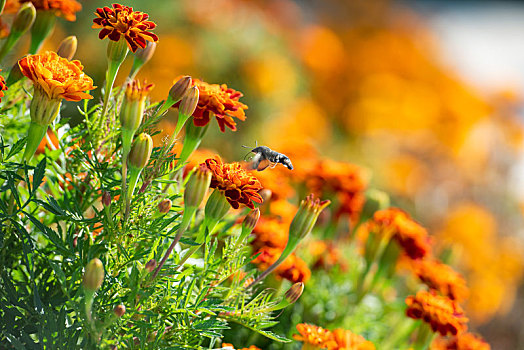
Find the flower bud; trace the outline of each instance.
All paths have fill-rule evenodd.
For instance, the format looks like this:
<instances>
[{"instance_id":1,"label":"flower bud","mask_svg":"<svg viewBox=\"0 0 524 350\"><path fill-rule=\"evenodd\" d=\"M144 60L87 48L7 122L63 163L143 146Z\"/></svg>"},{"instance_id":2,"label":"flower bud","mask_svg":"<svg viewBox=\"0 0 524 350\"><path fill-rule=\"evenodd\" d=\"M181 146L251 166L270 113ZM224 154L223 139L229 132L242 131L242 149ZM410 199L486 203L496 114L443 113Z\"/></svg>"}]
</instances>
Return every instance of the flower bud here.
<instances>
[{"instance_id":1,"label":"flower bud","mask_svg":"<svg viewBox=\"0 0 524 350\"><path fill-rule=\"evenodd\" d=\"M179 106L179 113L183 115L184 116L191 116L194 112L198 104L199 98L199 91L197 87L193 85L186 93L182 99Z\"/></svg>"},{"instance_id":2,"label":"flower bud","mask_svg":"<svg viewBox=\"0 0 524 350\"><path fill-rule=\"evenodd\" d=\"M304 237L311 231L314 226L321 211L330 204L330 200L320 201L318 198L314 200L314 196L311 193L306 199L302 201L298 210L290 225L289 234L290 238L294 237L298 239L302 239Z\"/></svg>"},{"instance_id":3,"label":"flower bud","mask_svg":"<svg viewBox=\"0 0 524 350\"><path fill-rule=\"evenodd\" d=\"M142 121L145 107L145 101L151 90L154 86L154 84L147 84L145 81L141 84L139 80L133 80L127 84L120 112L120 120L122 129L126 130L133 135L139 127Z\"/></svg>"},{"instance_id":4,"label":"flower bud","mask_svg":"<svg viewBox=\"0 0 524 350\"><path fill-rule=\"evenodd\" d=\"M128 46L126 41L122 37L121 39L117 41L109 40L106 53L108 60L114 62L123 62L128 52ZM107 90L106 93L108 93Z\"/></svg>"},{"instance_id":5,"label":"flower bud","mask_svg":"<svg viewBox=\"0 0 524 350\"><path fill-rule=\"evenodd\" d=\"M291 304L295 303L299 298L302 294L304 289L304 283L302 282L298 282L294 284L293 284L289 290L285 293L285 297L287 301Z\"/></svg>"},{"instance_id":6,"label":"flower bud","mask_svg":"<svg viewBox=\"0 0 524 350\"><path fill-rule=\"evenodd\" d=\"M36 10L34 6L31 2L25 2L20 8L13 22L11 29L11 33L14 35L21 35L25 33L32 25L36 17Z\"/></svg>"},{"instance_id":7,"label":"flower bud","mask_svg":"<svg viewBox=\"0 0 524 350\"><path fill-rule=\"evenodd\" d=\"M153 272L154 270L157 266L157 261L155 259L151 259L146 263L145 268L148 272Z\"/></svg>"},{"instance_id":8,"label":"flower bud","mask_svg":"<svg viewBox=\"0 0 524 350\"><path fill-rule=\"evenodd\" d=\"M163 199L158 205L158 210L161 214L165 214L169 212L172 206L172 201L169 199Z\"/></svg>"},{"instance_id":9,"label":"flower bud","mask_svg":"<svg viewBox=\"0 0 524 350\"><path fill-rule=\"evenodd\" d=\"M109 192L105 191L104 191L102 195L102 203L105 207L109 207L111 204L111 196Z\"/></svg>"},{"instance_id":10,"label":"flower bud","mask_svg":"<svg viewBox=\"0 0 524 350\"><path fill-rule=\"evenodd\" d=\"M130 166L138 169L142 169L146 166L149 161L153 147L153 142L150 136L146 133L141 133L133 145L129 154L128 161Z\"/></svg>"},{"instance_id":11,"label":"flower bud","mask_svg":"<svg viewBox=\"0 0 524 350\"><path fill-rule=\"evenodd\" d=\"M69 36L63 40L60 44L56 52L61 57L63 57L69 60L71 60L75 54L77 49L77 37L75 36Z\"/></svg>"},{"instance_id":12,"label":"flower bud","mask_svg":"<svg viewBox=\"0 0 524 350\"><path fill-rule=\"evenodd\" d=\"M228 211L231 206L222 192L217 189L215 189L212 193L207 202L205 208L205 215L210 221L215 223L219 221L226 215Z\"/></svg>"},{"instance_id":13,"label":"flower bud","mask_svg":"<svg viewBox=\"0 0 524 350\"><path fill-rule=\"evenodd\" d=\"M173 101L171 101L173 104L181 100L184 96L190 87L192 83L192 80L190 76L184 76L178 80L171 88L169 92L169 98Z\"/></svg>"},{"instance_id":14,"label":"flower bud","mask_svg":"<svg viewBox=\"0 0 524 350\"><path fill-rule=\"evenodd\" d=\"M104 268L102 263L100 259L94 258L86 265L83 277L83 284L84 288L90 291L97 291L103 283L105 273L104 272Z\"/></svg>"},{"instance_id":15,"label":"flower bud","mask_svg":"<svg viewBox=\"0 0 524 350\"><path fill-rule=\"evenodd\" d=\"M39 9L36 13L36 18L31 28L31 41L29 51L30 54L36 54L40 49L42 45L45 40L50 34L56 22L56 15L54 11L50 10L45 10Z\"/></svg>"},{"instance_id":16,"label":"flower bud","mask_svg":"<svg viewBox=\"0 0 524 350\"><path fill-rule=\"evenodd\" d=\"M191 207L195 208L199 207L206 195L210 185L212 174L210 170L203 164L201 164L196 169L191 176L186 185L184 195L184 202L186 207Z\"/></svg>"},{"instance_id":17,"label":"flower bud","mask_svg":"<svg viewBox=\"0 0 524 350\"><path fill-rule=\"evenodd\" d=\"M272 191L270 189L264 188L258 192L261 195L263 202L261 203L265 203L271 199L272 195Z\"/></svg>"},{"instance_id":18,"label":"flower bud","mask_svg":"<svg viewBox=\"0 0 524 350\"><path fill-rule=\"evenodd\" d=\"M113 313L118 317L120 318L121 317L125 314L126 310L125 306L122 304L120 304L114 307L116 308L113 309Z\"/></svg>"},{"instance_id":19,"label":"flower bud","mask_svg":"<svg viewBox=\"0 0 524 350\"><path fill-rule=\"evenodd\" d=\"M133 79L142 67L145 64L151 59L156 49L156 42L147 41L146 48L138 48L134 55L133 65L128 78Z\"/></svg>"},{"instance_id":20,"label":"flower bud","mask_svg":"<svg viewBox=\"0 0 524 350\"><path fill-rule=\"evenodd\" d=\"M250 212L244 219L243 223L242 224L244 228L250 232L254 229L257 224L260 217L260 212L259 208L256 208Z\"/></svg>"}]
</instances>

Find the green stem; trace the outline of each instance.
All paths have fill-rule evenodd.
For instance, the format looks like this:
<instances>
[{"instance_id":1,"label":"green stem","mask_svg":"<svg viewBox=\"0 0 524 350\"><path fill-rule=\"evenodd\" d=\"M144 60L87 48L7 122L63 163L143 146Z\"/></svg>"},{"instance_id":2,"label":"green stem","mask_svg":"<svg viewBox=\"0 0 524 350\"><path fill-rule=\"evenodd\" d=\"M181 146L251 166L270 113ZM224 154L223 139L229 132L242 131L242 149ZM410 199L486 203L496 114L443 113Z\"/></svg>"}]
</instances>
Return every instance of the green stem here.
<instances>
[{"instance_id":1,"label":"green stem","mask_svg":"<svg viewBox=\"0 0 524 350\"><path fill-rule=\"evenodd\" d=\"M0 62L4 59L6 55L10 52L13 47L20 38L22 34L16 34L12 34L11 33L3 44L2 48L0 50Z\"/></svg>"},{"instance_id":2,"label":"green stem","mask_svg":"<svg viewBox=\"0 0 524 350\"><path fill-rule=\"evenodd\" d=\"M52 30L55 24L56 20L56 16L54 11L46 10L37 10L37 14L34 22L31 28L31 40L29 52L31 54L36 54L40 49L44 41L48 37Z\"/></svg>"},{"instance_id":3,"label":"green stem","mask_svg":"<svg viewBox=\"0 0 524 350\"><path fill-rule=\"evenodd\" d=\"M128 220L130 212L130 207L132 196L142 169L134 168L135 167L130 167L130 176L129 185L126 196L126 204L125 211L124 222L125 224Z\"/></svg>"},{"instance_id":4,"label":"green stem","mask_svg":"<svg viewBox=\"0 0 524 350\"><path fill-rule=\"evenodd\" d=\"M163 258L152 275L152 279L155 279L163 265L164 265L174 248L180 239L187 229L197 208L195 207L189 207L184 211L181 222L179 226L177 234L173 240L170 246L166 252Z\"/></svg>"},{"instance_id":5,"label":"green stem","mask_svg":"<svg viewBox=\"0 0 524 350\"><path fill-rule=\"evenodd\" d=\"M40 143L43 139L47 131L47 125L45 126L31 121L28 132L27 141L24 153L24 160L29 163L36 151Z\"/></svg>"},{"instance_id":6,"label":"green stem","mask_svg":"<svg viewBox=\"0 0 524 350\"><path fill-rule=\"evenodd\" d=\"M179 271L183 266L186 261L200 248L202 244L197 246L192 246L185 254L179 262L179 266L177 267L176 271Z\"/></svg>"}]
</instances>

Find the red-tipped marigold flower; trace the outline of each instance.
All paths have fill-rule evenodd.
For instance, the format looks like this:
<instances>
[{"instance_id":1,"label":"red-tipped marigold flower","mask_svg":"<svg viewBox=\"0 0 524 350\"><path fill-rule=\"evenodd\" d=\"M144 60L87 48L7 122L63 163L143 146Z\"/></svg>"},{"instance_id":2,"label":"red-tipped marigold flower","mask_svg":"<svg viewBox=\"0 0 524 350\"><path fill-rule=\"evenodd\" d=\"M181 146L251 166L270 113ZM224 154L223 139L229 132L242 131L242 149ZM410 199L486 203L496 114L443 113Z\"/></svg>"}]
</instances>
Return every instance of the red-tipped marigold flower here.
<instances>
[{"instance_id":1,"label":"red-tipped marigold flower","mask_svg":"<svg viewBox=\"0 0 524 350\"><path fill-rule=\"evenodd\" d=\"M31 2L37 10L44 11L50 11L54 13L57 17L62 17L68 21L76 21L76 13L82 9L82 5L78 2L74 0L20 0L21 3L27 2Z\"/></svg>"},{"instance_id":2,"label":"red-tipped marigold flower","mask_svg":"<svg viewBox=\"0 0 524 350\"><path fill-rule=\"evenodd\" d=\"M431 248L427 231L426 229L416 222L405 212L397 208L390 208L388 209L376 211L368 227L371 232L386 234L391 234L394 239L398 242L408 256L414 259L422 258L430 252Z\"/></svg>"},{"instance_id":3,"label":"red-tipped marigold flower","mask_svg":"<svg viewBox=\"0 0 524 350\"><path fill-rule=\"evenodd\" d=\"M132 7L117 4L113 4L112 7L97 8L95 15L98 17L94 19L92 28L101 28L99 35L100 40L107 37L111 40L117 42L123 36L126 41L129 48L132 52L136 52L138 48L145 48L147 41L155 42L159 41L157 35L148 32L156 27L155 23L148 20L149 15L139 11L133 11Z\"/></svg>"},{"instance_id":4,"label":"red-tipped marigold flower","mask_svg":"<svg viewBox=\"0 0 524 350\"><path fill-rule=\"evenodd\" d=\"M4 97L4 93L3 91L8 89L8 88L5 81L4 77L0 75L0 101L1 103L1 98ZM0 70L1 72L1 68Z\"/></svg>"},{"instance_id":5,"label":"red-tipped marigold flower","mask_svg":"<svg viewBox=\"0 0 524 350\"><path fill-rule=\"evenodd\" d=\"M301 323L296 326L296 327L299 334L292 335L294 339L300 341L310 346L303 348L313 348L333 350L339 348L335 340L332 332L328 330L321 327L309 324Z\"/></svg>"},{"instance_id":6,"label":"red-tipped marigold flower","mask_svg":"<svg viewBox=\"0 0 524 350\"><path fill-rule=\"evenodd\" d=\"M468 319L464 314L462 309L457 302L446 297L439 296L427 291L420 291L414 296L408 296L405 301L407 305L406 313L408 317L415 319L420 319L429 324L434 332L438 332L443 335L451 334L456 335L467 330L467 325Z\"/></svg>"},{"instance_id":7,"label":"red-tipped marigold flower","mask_svg":"<svg viewBox=\"0 0 524 350\"><path fill-rule=\"evenodd\" d=\"M436 260L426 259L411 260L413 272L417 275L419 279L429 287L437 291L441 294L459 302L464 301L468 295L468 289L466 285L466 282L462 276L451 267Z\"/></svg>"},{"instance_id":8,"label":"red-tipped marigold flower","mask_svg":"<svg viewBox=\"0 0 524 350\"><path fill-rule=\"evenodd\" d=\"M256 177L246 171L238 162L232 163L223 163L220 157L216 157L205 161L205 165L212 171L212 177L210 187L218 190L223 193L227 200L234 209L238 209L242 204L254 210L253 202L262 203L262 198L258 192L261 188L261 184Z\"/></svg>"},{"instance_id":9,"label":"red-tipped marigold flower","mask_svg":"<svg viewBox=\"0 0 524 350\"><path fill-rule=\"evenodd\" d=\"M216 84L209 84L197 79L193 79L192 84L198 88L199 92L199 99L197 107L193 115L193 122L195 126L201 127L206 125L210 122L210 118L214 115L216 117L220 130L225 133L225 126L236 132L236 123L233 118L236 118L242 121L246 119L245 111L249 107L239 101L243 94L228 87L224 84L220 85Z\"/></svg>"}]
</instances>

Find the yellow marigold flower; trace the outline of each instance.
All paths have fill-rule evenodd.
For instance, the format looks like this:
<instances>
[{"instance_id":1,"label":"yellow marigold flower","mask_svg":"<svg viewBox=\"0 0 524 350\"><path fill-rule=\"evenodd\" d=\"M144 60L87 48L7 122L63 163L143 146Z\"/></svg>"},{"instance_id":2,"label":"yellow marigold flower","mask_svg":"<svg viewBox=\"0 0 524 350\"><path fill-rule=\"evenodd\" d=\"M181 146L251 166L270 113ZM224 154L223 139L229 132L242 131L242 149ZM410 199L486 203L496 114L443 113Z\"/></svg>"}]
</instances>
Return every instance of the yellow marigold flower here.
<instances>
[{"instance_id":1,"label":"yellow marigold flower","mask_svg":"<svg viewBox=\"0 0 524 350\"><path fill-rule=\"evenodd\" d=\"M262 198L258 192L262 188L260 183L256 177L246 171L238 162L232 163L223 163L220 157L216 156L215 158L207 159L204 164L212 171L211 188L215 188L222 192L230 204L234 209L238 209L242 204L254 210L253 202L262 203Z\"/></svg>"},{"instance_id":2,"label":"yellow marigold flower","mask_svg":"<svg viewBox=\"0 0 524 350\"><path fill-rule=\"evenodd\" d=\"M209 84L197 79L193 79L192 85L197 87L199 91L199 99L197 107L193 115L193 121L195 126L205 126L210 122L210 118L215 115L221 131L225 133L225 125L233 131L236 131L236 123L233 118L236 118L242 121L246 120L245 111L249 107L238 100L244 95L242 93L230 88L225 84Z\"/></svg>"},{"instance_id":3,"label":"yellow marigold flower","mask_svg":"<svg viewBox=\"0 0 524 350\"><path fill-rule=\"evenodd\" d=\"M372 342L368 341L363 337L348 330L342 329L335 329L332 333L335 340L338 346L338 349L343 350L375 350L375 346Z\"/></svg>"},{"instance_id":4,"label":"yellow marigold flower","mask_svg":"<svg viewBox=\"0 0 524 350\"><path fill-rule=\"evenodd\" d=\"M3 76L0 76L0 101L1 103L1 98L4 97L4 93L3 91L8 89L7 85L6 84L5 80ZM0 70L1 72L1 68Z\"/></svg>"},{"instance_id":5,"label":"yellow marigold flower","mask_svg":"<svg viewBox=\"0 0 524 350\"><path fill-rule=\"evenodd\" d=\"M296 326L297 330L299 334L292 335L294 339L319 349L326 349L330 350L334 349L338 349L338 345L334 338L334 336L332 332L328 330L321 327L309 324L301 323Z\"/></svg>"},{"instance_id":6,"label":"yellow marigold flower","mask_svg":"<svg viewBox=\"0 0 524 350\"><path fill-rule=\"evenodd\" d=\"M68 21L76 21L76 13L82 9L82 5L78 2L74 0L20 0L21 3L27 2L31 2L37 10L48 11L53 11L56 16L62 17Z\"/></svg>"},{"instance_id":7,"label":"yellow marigold flower","mask_svg":"<svg viewBox=\"0 0 524 350\"><path fill-rule=\"evenodd\" d=\"M35 88L42 89L50 99L65 99L69 101L79 101L83 99L92 99L92 96L84 91L88 90L92 90L96 88L93 84L93 80L83 72L83 67L79 60L70 61L59 56L54 52L47 51L41 54L27 56L21 59L18 63L22 73L28 78L33 81Z\"/></svg>"},{"instance_id":8,"label":"yellow marigold flower","mask_svg":"<svg viewBox=\"0 0 524 350\"><path fill-rule=\"evenodd\" d=\"M410 258L415 259L422 258L430 252L431 248L427 230L415 221L405 212L397 208L391 208L383 210L376 211L368 226L370 231L379 232L384 232L389 231Z\"/></svg>"},{"instance_id":9,"label":"yellow marigold flower","mask_svg":"<svg viewBox=\"0 0 524 350\"><path fill-rule=\"evenodd\" d=\"M449 338L439 337L435 338L430 347L431 350L490 350L491 348L489 344L483 339L479 336L468 332Z\"/></svg>"},{"instance_id":10,"label":"yellow marigold flower","mask_svg":"<svg viewBox=\"0 0 524 350\"><path fill-rule=\"evenodd\" d=\"M467 325L468 319L464 314L462 309L457 302L446 297L439 296L427 291L420 291L414 296L408 296L405 301L407 305L406 313L408 317L415 319L420 319L429 324L434 332L438 332L443 335L451 334L456 335L467 330Z\"/></svg>"},{"instance_id":11,"label":"yellow marigold flower","mask_svg":"<svg viewBox=\"0 0 524 350\"><path fill-rule=\"evenodd\" d=\"M95 14L98 17L94 19L92 28L101 28L99 35L100 40L106 37L113 41L118 42L123 36L127 42L129 48L132 52L136 52L138 48L145 48L148 41L153 42L157 42L159 38L155 34L148 32L156 27L155 23L148 20L149 15L139 11L133 11L132 7L117 4L113 4L112 7L97 8Z\"/></svg>"},{"instance_id":12,"label":"yellow marigold flower","mask_svg":"<svg viewBox=\"0 0 524 350\"><path fill-rule=\"evenodd\" d=\"M246 348L245 347L243 348L235 349L238 350L261 350L261 349L253 345L250 346ZM222 346L224 348L230 348L231 350L235 350L234 346L232 344L228 343L223 343Z\"/></svg>"},{"instance_id":13,"label":"yellow marigold flower","mask_svg":"<svg viewBox=\"0 0 524 350\"><path fill-rule=\"evenodd\" d=\"M412 260L413 272L417 275L419 279L429 287L436 290L443 295L460 302L466 299L468 295L468 289L466 285L466 282L463 277L449 266L437 260L425 259Z\"/></svg>"}]
</instances>

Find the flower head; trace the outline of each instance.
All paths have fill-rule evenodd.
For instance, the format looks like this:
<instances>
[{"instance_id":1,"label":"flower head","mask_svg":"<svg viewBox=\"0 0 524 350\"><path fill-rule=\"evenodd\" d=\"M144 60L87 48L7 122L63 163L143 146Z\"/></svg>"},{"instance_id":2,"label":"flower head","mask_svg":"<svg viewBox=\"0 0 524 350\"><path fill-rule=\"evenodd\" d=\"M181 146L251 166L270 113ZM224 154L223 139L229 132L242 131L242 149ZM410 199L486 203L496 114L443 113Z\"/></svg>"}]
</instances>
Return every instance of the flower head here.
<instances>
[{"instance_id":1,"label":"flower head","mask_svg":"<svg viewBox=\"0 0 524 350\"><path fill-rule=\"evenodd\" d=\"M490 345L479 336L468 332L465 332L450 338L438 337L432 342L430 349L433 350L489 350L491 349Z\"/></svg>"},{"instance_id":2,"label":"flower head","mask_svg":"<svg viewBox=\"0 0 524 350\"><path fill-rule=\"evenodd\" d=\"M207 159L204 164L212 171L211 187L223 192L227 200L234 209L238 209L242 204L254 210L253 202L261 203L262 199L258 191L262 188L260 183L256 177L249 173L238 163L223 163L220 157L216 156L215 158Z\"/></svg>"},{"instance_id":3,"label":"flower head","mask_svg":"<svg viewBox=\"0 0 524 350\"><path fill-rule=\"evenodd\" d=\"M332 332L328 330L321 327L309 324L301 323L296 326L298 334L293 335L293 338L306 344L318 347L320 349L337 349L338 346L335 340Z\"/></svg>"},{"instance_id":4,"label":"flower head","mask_svg":"<svg viewBox=\"0 0 524 350\"><path fill-rule=\"evenodd\" d=\"M236 349L237 350L261 350L261 349L253 345L250 345L252 346ZM231 350L235 350L234 346L232 344L228 343L223 343L222 346L222 348L231 349Z\"/></svg>"},{"instance_id":5,"label":"flower head","mask_svg":"<svg viewBox=\"0 0 524 350\"><path fill-rule=\"evenodd\" d=\"M457 302L446 297L439 296L427 291L420 291L414 296L408 296L405 301L407 305L406 313L408 317L415 319L421 319L430 325L434 332L438 332L443 335L451 334L454 335L461 333L467 330L467 325L468 319L464 314L462 309Z\"/></svg>"},{"instance_id":6,"label":"flower head","mask_svg":"<svg viewBox=\"0 0 524 350\"><path fill-rule=\"evenodd\" d=\"M3 91L8 89L8 88L5 81L4 77L0 75L0 101L1 103L1 98L4 97L4 93ZM0 70L1 72L1 68Z\"/></svg>"},{"instance_id":7,"label":"flower head","mask_svg":"<svg viewBox=\"0 0 524 350\"><path fill-rule=\"evenodd\" d=\"M101 28L99 35L100 40L107 37L111 40L117 42L123 36L127 42L129 48L132 52L136 52L138 48L145 48L147 41L158 42L158 36L148 31L154 29L157 25L153 22L148 20L149 15L139 11L133 11L132 7L117 4L113 4L112 7L97 8L95 15L98 17L94 19L92 28Z\"/></svg>"},{"instance_id":8,"label":"flower head","mask_svg":"<svg viewBox=\"0 0 524 350\"><path fill-rule=\"evenodd\" d=\"M278 279L286 279L293 283L301 282L305 282L311 277L311 272L304 260L300 259L296 254L291 254L275 269L275 273ZM283 249L268 247L264 247L257 252L257 258L253 260L253 263L258 265L259 270L265 270L271 266L281 255Z\"/></svg>"},{"instance_id":9,"label":"flower head","mask_svg":"<svg viewBox=\"0 0 524 350\"><path fill-rule=\"evenodd\" d=\"M33 82L36 88L42 89L50 99L65 99L69 101L79 101L83 99L92 99L92 96L84 91L88 90L92 90L96 88L93 84L93 80L83 72L83 67L79 60L70 61L59 56L54 52L47 51L46 53L27 56L21 59L18 63L22 73Z\"/></svg>"},{"instance_id":10,"label":"flower head","mask_svg":"<svg viewBox=\"0 0 524 350\"><path fill-rule=\"evenodd\" d=\"M227 85L209 84L197 79L193 79L192 84L198 88L199 92L199 99L197 107L193 115L193 121L195 126L205 126L210 122L210 118L214 115L216 118L220 129L223 133L226 126L236 132L236 123L233 118L236 118L242 121L246 119L245 111L249 107L239 101L243 94L233 89L227 87Z\"/></svg>"},{"instance_id":11,"label":"flower head","mask_svg":"<svg viewBox=\"0 0 524 350\"><path fill-rule=\"evenodd\" d=\"M412 264L413 272L417 275L419 279L429 287L436 290L443 295L460 302L466 299L468 295L468 289L466 285L466 282L462 276L451 267L436 260L426 259L411 260Z\"/></svg>"},{"instance_id":12,"label":"flower head","mask_svg":"<svg viewBox=\"0 0 524 350\"><path fill-rule=\"evenodd\" d=\"M74 0L20 0L21 3L27 2L31 2L37 10L48 11L53 11L56 16L62 17L68 21L76 21L76 13L82 9L82 5L78 2Z\"/></svg>"},{"instance_id":13,"label":"flower head","mask_svg":"<svg viewBox=\"0 0 524 350\"><path fill-rule=\"evenodd\" d=\"M413 259L417 259L422 258L428 254L431 249L428 234L426 229L416 222L405 212L396 208L388 208L390 209L380 210L375 213L372 220L368 226L370 231L386 233L391 234L403 249L408 256Z\"/></svg>"},{"instance_id":14,"label":"flower head","mask_svg":"<svg viewBox=\"0 0 524 350\"><path fill-rule=\"evenodd\" d=\"M373 343L367 340L362 336L354 333L348 330L338 328L333 331L333 336L338 346L337 349L346 350L375 350L375 347Z\"/></svg>"}]
</instances>

